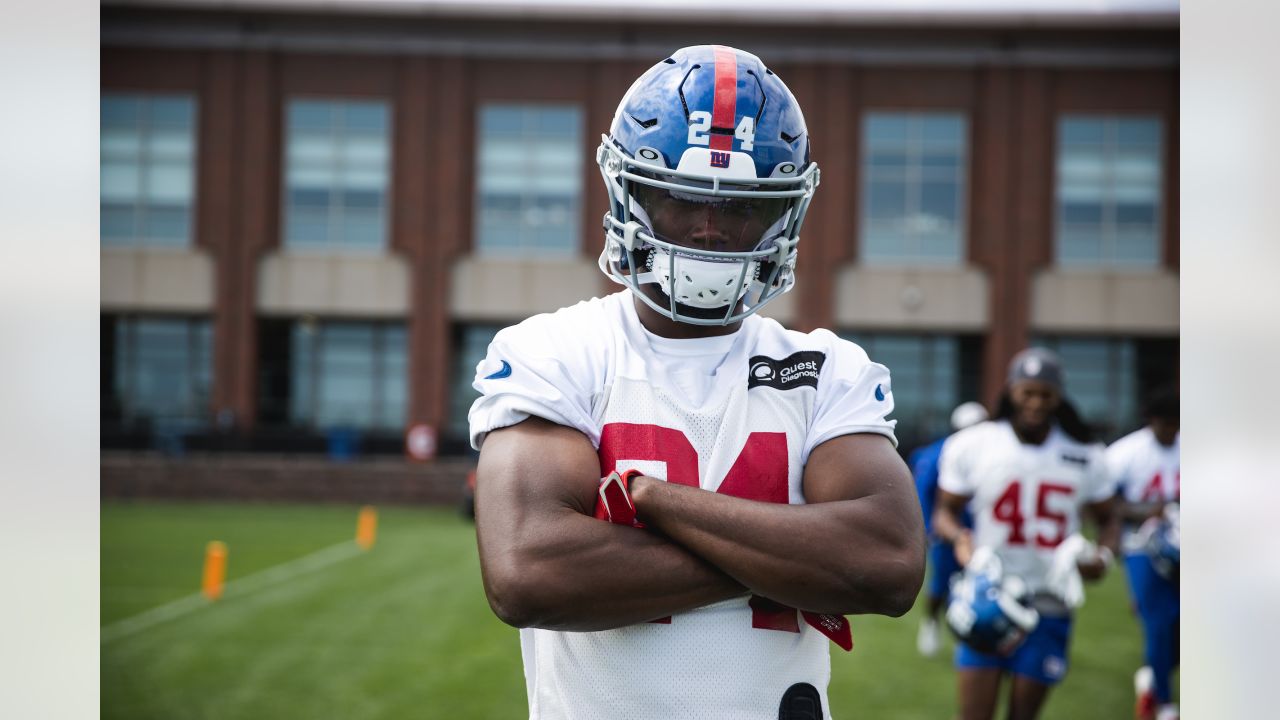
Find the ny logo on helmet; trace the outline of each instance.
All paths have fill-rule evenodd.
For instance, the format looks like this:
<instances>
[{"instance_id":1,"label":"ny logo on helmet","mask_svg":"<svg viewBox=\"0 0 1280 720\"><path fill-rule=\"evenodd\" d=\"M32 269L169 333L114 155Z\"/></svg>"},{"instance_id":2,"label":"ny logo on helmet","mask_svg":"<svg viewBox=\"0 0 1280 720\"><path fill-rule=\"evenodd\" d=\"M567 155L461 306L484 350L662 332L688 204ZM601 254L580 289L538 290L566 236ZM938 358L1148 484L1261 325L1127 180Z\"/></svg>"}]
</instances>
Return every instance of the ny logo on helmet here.
<instances>
[{"instance_id":1,"label":"ny logo on helmet","mask_svg":"<svg viewBox=\"0 0 1280 720\"><path fill-rule=\"evenodd\" d=\"M710 151L710 164L712 167L723 168L728 168L730 163L730 153L717 151Z\"/></svg>"}]
</instances>

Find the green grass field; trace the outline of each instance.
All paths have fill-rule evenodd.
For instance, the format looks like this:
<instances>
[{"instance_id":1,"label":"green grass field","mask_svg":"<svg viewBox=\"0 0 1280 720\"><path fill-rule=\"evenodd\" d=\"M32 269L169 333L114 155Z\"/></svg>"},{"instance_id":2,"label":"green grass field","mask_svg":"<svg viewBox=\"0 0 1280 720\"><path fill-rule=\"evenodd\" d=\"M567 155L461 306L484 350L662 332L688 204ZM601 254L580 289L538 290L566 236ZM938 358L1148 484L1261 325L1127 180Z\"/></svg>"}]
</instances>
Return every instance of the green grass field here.
<instances>
[{"instance_id":1,"label":"green grass field","mask_svg":"<svg viewBox=\"0 0 1280 720\"><path fill-rule=\"evenodd\" d=\"M494 619L482 594L472 525L446 509L381 508L377 546L289 580L239 591L233 581L353 538L357 508L341 506L135 503L104 502L102 509L101 620L107 638L101 645L101 717L134 719L321 718L523 718L526 708L517 632ZM954 682L948 652L926 661L913 649L918 609L904 619L852 617L856 648L848 655L834 648L830 698L837 718L946 719L954 713ZM1140 630L1129 609L1122 575L1114 573L1092 590L1077 622L1069 676L1050 698L1044 719L1125 718L1132 717L1131 677L1141 658ZM228 592L224 598L179 616L121 635L119 622L198 591L205 543L217 539L228 544Z\"/></svg>"}]
</instances>

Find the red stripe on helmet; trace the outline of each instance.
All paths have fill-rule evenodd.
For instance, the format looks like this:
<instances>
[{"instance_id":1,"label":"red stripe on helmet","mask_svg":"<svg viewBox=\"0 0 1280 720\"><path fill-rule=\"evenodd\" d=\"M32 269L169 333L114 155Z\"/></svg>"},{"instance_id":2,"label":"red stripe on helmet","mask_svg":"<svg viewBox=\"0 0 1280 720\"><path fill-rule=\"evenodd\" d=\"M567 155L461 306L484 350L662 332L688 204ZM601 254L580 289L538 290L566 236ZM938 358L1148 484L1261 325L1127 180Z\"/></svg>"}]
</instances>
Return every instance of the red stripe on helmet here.
<instances>
[{"instance_id":1,"label":"red stripe on helmet","mask_svg":"<svg viewBox=\"0 0 1280 720\"><path fill-rule=\"evenodd\" d=\"M714 103L712 117L712 128L734 129L737 98L736 88L737 84L737 63L735 54L732 49L717 45L714 51L715 63ZM733 135L718 134L713 131L710 135L710 149L728 151L732 149Z\"/></svg>"}]
</instances>

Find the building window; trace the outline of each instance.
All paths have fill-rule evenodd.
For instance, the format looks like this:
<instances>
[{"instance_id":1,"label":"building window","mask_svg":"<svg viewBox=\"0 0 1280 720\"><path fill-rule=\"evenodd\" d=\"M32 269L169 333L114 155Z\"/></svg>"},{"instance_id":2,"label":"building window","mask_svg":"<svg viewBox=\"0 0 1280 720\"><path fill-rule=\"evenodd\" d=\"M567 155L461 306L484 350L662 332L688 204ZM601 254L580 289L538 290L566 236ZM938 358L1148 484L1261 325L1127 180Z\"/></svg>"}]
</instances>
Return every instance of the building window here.
<instances>
[{"instance_id":1,"label":"building window","mask_svg":"<svg viewBox=\"0 0 1280 720\"><path fill-rule=\"evenodd\" d=\"M111 387L104 386L103 414L107 419L119 421L124 426L146 426L155 431L193 429L207 425L211 395L212 329L208 319L145 316L103 316L103 365L111 368Z\"/></svg>"},{"instance_id":2,"label":"building window","mask_svg":"<svg viewBox=\"0 0 1280 720\"><path fill-rule=\"evenodd\" d=\"M1065 116L1059 119L1057 177L1057 262L1061 265L1155 266L1160 262L1160 223L1162 184L1161 125L1157 119L1140 117Z\"/></svg>"},{"instance_id":3,"label":"building window","mask_svg":"<svg viewBox=\"0 0 1280 720\"><path fill-rule=\"evenodd\" d=\"M408 398L407 339L403 323L338 322L304 319L292 324L290 340L290 366L289 414L292 425L314 427L318 429L347 428L401 432L404 428Z\"/></svg>"},{"instance_id":4,"label":"building window","mask_svg":"<svg viewBox=\"0 0 1280 720\"><path fill-rule=\"evenodd\" d=\"M973 336L853 332L840 334L861 346L873 361L884 365L890 369L895 408L890 418L899 420L896 431L901 449L908 450L917 445L929 442L950 432L950 414L959 403L970 400L977 400L981 370L981 351L980 338Z\"/></svg>"},{"instance_id":5,"label":"building window","mask_svg":"<svg viewBox=\"0 0 1280 720\"><path fill-rule=\"evenodd\" d=\"M465 439L469 437L468 413L472 404L480 395L472 386L477 366L485 357L491 342L503 325L484 324L456 325L454 337L455 341L454 365L452 375L452 391L450 395L450 406L448 432L454 439Z\"/></svg>"},{"instance_id":6,"label":"building window","mask_svg":"<svg viewBox=\"0 0 1280 720\"><path fill-rule=\"evenodd\" d=\"M295 99L288 102L286 135L285 242L290 249L383 248L387 236L390 121L388 103L381 101Z\"/></svg>"},{"instance_id":7,"label":"building window","mask_svg":"<svg viewBox=\"0 0 1280 720\"><path fill-rule=\"evenodd\" d=\"M963 262L967 166L967 124L964 116L954 113L875 113L866 114L863 126L863 183L861 213L862 260L868 263L897 264L955 265Z\"/></svg>"},{"instance_id":8,"label":"building window","mask_svg":"<svg viewBox=\"0 0 1280 720\"><path fill-rule=\"evenodd\" d=\"M487 104L480 109L478 131L476 245L478 253L507 254L551 253L572 256L579 247L583 165L582 111L574 106L551 105Z\"/></svg>"},{"instance_id":9,"label":"building window","mask_svg":"<svg viewBox=\"0 0 1280 720\"><path fill-rule=\"evenodd\" d=\"M1135 340L1125 338L1078 337L1034 337L1031 343L1057 352L1063 362L1065 377L1065 392L1083 419L1099 432L1102 437L1111 439L1134 427L1138 419L1138 397L1139 393L1138 356Z\"/></svg>"},{"instance_id":10,"label":"building window","mask_svg":"<svg viewBox=\"0 0 1280 720\"><path fill-rule=\"evenodd\" d=\"M191 245L195 165L195 100L189 96L103 93L100 103L100 235L103 245L183 247Z\"/></svg>"}]
</instances>

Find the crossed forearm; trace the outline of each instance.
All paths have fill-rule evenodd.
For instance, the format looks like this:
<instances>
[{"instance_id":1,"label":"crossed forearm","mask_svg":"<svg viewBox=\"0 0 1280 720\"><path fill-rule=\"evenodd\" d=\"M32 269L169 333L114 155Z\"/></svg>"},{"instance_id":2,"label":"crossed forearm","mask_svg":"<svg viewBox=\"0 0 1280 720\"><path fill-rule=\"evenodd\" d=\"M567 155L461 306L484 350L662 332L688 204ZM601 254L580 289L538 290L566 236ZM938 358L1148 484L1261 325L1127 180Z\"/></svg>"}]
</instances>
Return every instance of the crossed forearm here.
<instances>
[{"instance_id":1,"label":"crossed forearm","mask_svg":"<svg viewBox=\"0 0 1280 720\"><path fill-rule=\"evenodd\" d=\"M860 499L804 505L790 505L752 501L641 477L633 486L640 519L707 561L756 594L809 611L838 614L877 613L901 615L910 606L919 587L918 566L911 556L922 552L894 522L894 512L886 512L874 494Z\"/></svg>"},{"instance_id":2,"label":"crossed forearm","mask_svg":"<svg viewBox=\"0 0 1280 720\"><path fill-rule=\"evenodd\" d=\"M493 558L482 565L491 605L500 618L511 625L570 631L604 630L635 624L678 613L746 593L744 586L688 550L651 531L609 524L567 508L535 527L519 528L507 546L480 556ZM481 531L480 543L485 544L486 536Z\"/></svg>"}]
</instances>

